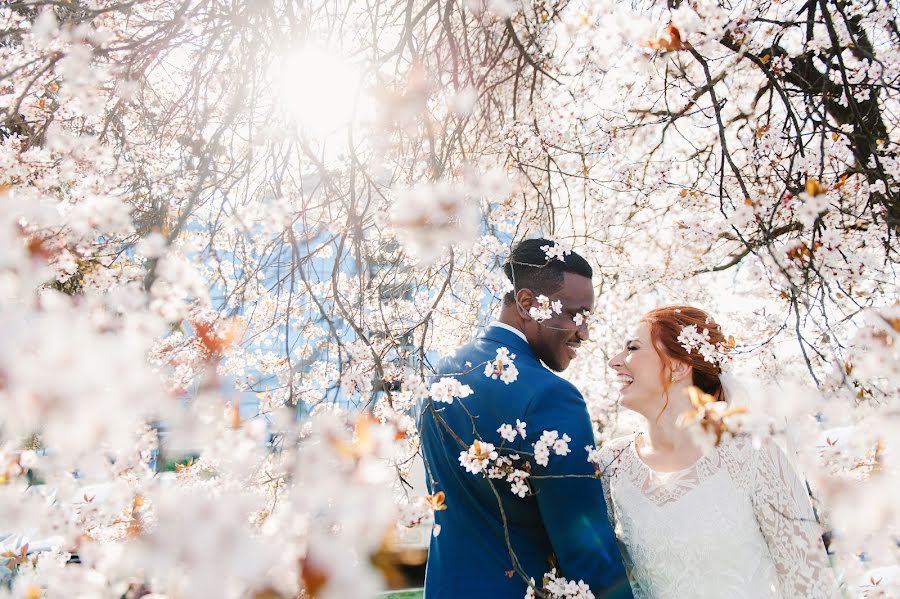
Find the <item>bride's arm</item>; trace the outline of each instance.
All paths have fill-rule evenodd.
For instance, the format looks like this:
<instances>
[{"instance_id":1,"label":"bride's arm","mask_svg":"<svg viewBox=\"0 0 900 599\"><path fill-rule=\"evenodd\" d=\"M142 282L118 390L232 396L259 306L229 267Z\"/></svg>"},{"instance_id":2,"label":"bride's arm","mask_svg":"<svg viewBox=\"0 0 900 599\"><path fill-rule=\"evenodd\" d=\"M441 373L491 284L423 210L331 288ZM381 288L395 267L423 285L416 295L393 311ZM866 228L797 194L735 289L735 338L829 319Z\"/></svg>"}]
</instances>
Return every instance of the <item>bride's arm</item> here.
<instances>
[{"instance_id":1,"label":"bride's arm","mask_svg":"<svg viewBox=\"0 0 900 599\"><path fill-rule=\"evenodd\" d=\"M616 532L616 521L615 506L612 495L612 487L618 469L624 467L624 454L629 448L630 440L623 437L604 443L597 453L597 460L594 465L602 484L604 496L607 507L607 514L612 529Z\"/></svg>"},{"instance_id":2,"label":"bride's arm","mask_svg":"<svg viewBox=\"0 0 900 599\"><path fill-rule=\"evenodd\" d=\"M607 507L607 515L611 526L614 532L616 531L616 521L610 485L611 483L610 474L601 471L601 480L605 499ZM612 460L605 459L602 463L603 465ZM603 458L608 458L608 455L603 455Z\"/></svg>"},{"instance_id":3,"label":"bride's arm","mask_svg":"<svg viewBox=\"0 0 900 599\"><path fill-rule=\"evenodd\" d=\"M612 486L615 482L616 470L622 466L623 453L628 450L628 444L620 442L612 441L600 450L599 459L599 464L596 465L599 472L607 508L608 519L617 539L634 599L643 599L647 597L638 580L634 577L633 564L627 546L619 536L616 518L616 507L612 495Z\"/></svg>"},{"instance_id":4,"label":"bride's arm","mask_svg":"<svg viewBox=\"0 0 900 599\"><path fill-rule=\"evenodd\" d=\"M792 468L787 458L774 441L767 439L755 453L754 466L753 504L759 525L774 561L783 596L809 599L832 598L839 597L834 574L831 568L805 485Z\"/></svg>"}]
</instances>

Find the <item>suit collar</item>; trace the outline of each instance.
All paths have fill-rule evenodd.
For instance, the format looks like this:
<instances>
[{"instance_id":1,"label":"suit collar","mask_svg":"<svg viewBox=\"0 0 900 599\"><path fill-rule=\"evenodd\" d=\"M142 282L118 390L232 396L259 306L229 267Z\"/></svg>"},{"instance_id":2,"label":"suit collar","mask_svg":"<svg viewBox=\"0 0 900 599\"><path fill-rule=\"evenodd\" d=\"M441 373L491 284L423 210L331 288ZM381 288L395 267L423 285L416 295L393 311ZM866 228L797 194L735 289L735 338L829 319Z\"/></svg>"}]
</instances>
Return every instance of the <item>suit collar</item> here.
<instances>
[{"instance_id":1,"label":"suit collar","mask_svg":"<svg viewBox=\"0 0 900 599\"><path fill-rule=\"evenodd\" d=\"M491 325L487 326L481 334L482 338L490 340L507 347L513 352L522 355L535 355L528 342L515 333L500 326L495 326Z\"/></svg>"},{"instance_id":2,"label":"suit collar","mask_svg":"<svg viewBox=\"0 0 900 599\"><path fill-rule=\"evenodd\" d=\"M490 327L497 327L511 332L527 343L527 339L523 332L509 325L496 320L487 325Z\"/></svg>"}]
</instances>

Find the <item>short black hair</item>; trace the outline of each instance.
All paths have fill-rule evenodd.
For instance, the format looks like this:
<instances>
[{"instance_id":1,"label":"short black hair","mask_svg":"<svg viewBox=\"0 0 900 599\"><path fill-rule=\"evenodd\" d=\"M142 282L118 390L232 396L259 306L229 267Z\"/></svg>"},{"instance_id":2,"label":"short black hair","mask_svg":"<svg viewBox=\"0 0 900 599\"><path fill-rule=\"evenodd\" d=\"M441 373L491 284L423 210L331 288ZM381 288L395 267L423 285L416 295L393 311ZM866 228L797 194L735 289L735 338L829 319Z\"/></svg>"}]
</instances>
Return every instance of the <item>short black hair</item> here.
<instances>
[{"instance_id":1,"label":"short black hair","mask_svg":"<svg viewBox=\"0 0 900 599\"><path fill-rule=\"evenodd\" d=\"M563 287L564 273L568 272L589 278L593 277L593 270L587 261L581 256L573 251L564 256L564 260L560 260L555 257L548 259L544 246L553 246L556 242L543 238L522 240L513 248L507 261L503 266L504 272L515 288L504 296L504 305L514 303L516 291L526 287L538 294L550 295Z\"/></svg>"}]
</instances>

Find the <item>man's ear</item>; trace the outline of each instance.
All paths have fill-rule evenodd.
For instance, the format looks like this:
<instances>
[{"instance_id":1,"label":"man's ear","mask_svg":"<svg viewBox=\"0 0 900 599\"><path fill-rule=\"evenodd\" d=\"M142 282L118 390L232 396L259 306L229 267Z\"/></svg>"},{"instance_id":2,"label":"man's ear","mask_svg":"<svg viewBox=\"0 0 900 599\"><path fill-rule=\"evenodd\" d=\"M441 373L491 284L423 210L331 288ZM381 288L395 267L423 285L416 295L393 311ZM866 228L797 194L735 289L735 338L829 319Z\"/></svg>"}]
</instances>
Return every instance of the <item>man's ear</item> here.
<instances>
[{"instance_id":1,"label":"man's ear","mask_svg":"<svg viewBox=\"0 0 900 599\"><path fill-rule=\"evenodd\" d=\"M518 315L524 320L531 320L531 317L529 313L530 308L534 305L535 297L532 291L526 288L522 288L516 292L515 296Z\"/></svg>"}]
</instances>

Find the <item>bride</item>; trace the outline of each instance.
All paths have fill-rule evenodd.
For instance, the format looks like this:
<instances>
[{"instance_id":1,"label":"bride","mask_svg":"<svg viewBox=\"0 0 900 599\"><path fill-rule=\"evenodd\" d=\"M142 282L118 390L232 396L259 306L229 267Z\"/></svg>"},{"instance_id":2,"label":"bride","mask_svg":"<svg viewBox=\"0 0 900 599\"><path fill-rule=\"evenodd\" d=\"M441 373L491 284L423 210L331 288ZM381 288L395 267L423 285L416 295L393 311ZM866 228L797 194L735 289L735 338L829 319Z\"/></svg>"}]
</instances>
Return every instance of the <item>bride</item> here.
<instances>
[{"instance_id":1,"label":"bride","mask_svg":"<svg viewBox=\"0 0 900 599\"><path fill-rule=\"evenodd\" d=\"M720 362L727 348L720 328L704 311L684 305L656 309L644 315L622 350L608 362L621 381L621 405L646 418L646 432L613 440L602 448L600 464L612 524L621 543L636 599L764 599L835 598L839 595L806 489L774 442L765 440L757 449L749 438L724 439L717 447L706 448L677 423L679 415L692 408L687 391L691 385L719 399L728 399L722 387Z\"/></svg>"}]
</instances>

